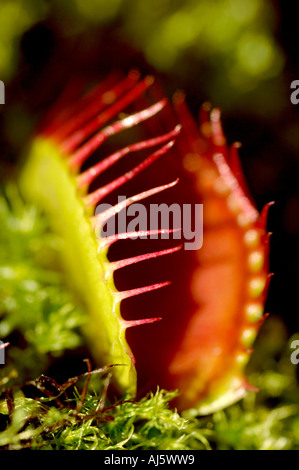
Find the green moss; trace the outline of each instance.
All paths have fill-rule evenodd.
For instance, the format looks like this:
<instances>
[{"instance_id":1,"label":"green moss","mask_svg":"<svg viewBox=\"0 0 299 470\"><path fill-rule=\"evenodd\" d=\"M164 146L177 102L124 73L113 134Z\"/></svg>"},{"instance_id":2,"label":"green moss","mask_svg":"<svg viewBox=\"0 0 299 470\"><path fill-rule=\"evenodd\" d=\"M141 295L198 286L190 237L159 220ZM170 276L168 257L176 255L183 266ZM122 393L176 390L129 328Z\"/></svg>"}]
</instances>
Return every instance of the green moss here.
<instances>
[{"instance_id":1,"label":"green moss","mask_svg":"<svg viewBox=\"0 0 299 470\"><path fill-rule=\"evenodd\" d=\"M7 363L6 367L0 369L0 380L7 376L19 377L21 381L27 375L34 377L43 371L44 367L49 363L52 356L60 356L65 350L76 348L83 342L78 329L86 320L83 308L74 299L68 291L61 273L58 254L61 247L61 239L49 231L47 220L40 214L36 208L24 203L15 185L8 185L0 197L0 283L1 287L0 304L0 340L10 341L9 352L6 352Z\"/></svg>"},{"instance_id":2,"label":"green moss","mask_svg":"<svg viewBox=\"0 0 299 470\"><path fill-rule=\"evenodd\" d=\"M137 401L118 402L109 396L109 385L114 368L72 378L60 385L54 380L41 374L46 373L48 366L84 342L79 329L85 319L84 311L70 293L60 270L58 254L61 248L61 240L50 232L45 218L35 207L24 204L15 185L8 185L0 199L0 283L1 287L0 304L0 338L11 343L6 352L6 364L0 368L0 449L19 449L23 448L61 450L147 449L154 450L257 449L299 449L299 394L295 367L290 360L290 349L285 329L279 319L270 317L260 335L247 372L250 382L259 388L259 393L251 392L241 401L223 411L199 418L187 417L188 413L180 414L170 406L177 392L160 390ZM71 356L70 361L81 370L81 363Z\"/></svg>"}]
</instances>

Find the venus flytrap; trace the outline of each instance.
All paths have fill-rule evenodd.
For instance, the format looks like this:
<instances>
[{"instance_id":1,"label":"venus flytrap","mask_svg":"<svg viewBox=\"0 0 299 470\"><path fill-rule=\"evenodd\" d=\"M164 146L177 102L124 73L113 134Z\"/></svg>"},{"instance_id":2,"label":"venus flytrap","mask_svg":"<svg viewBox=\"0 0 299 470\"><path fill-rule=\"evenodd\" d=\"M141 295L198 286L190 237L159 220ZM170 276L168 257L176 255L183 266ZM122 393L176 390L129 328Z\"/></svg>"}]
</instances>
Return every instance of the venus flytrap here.
<instances>
[{"instance_id":1,"label":"venus flytrap","mask_svg":"<svg viewBox=\"0 0 299 470\"><path fill-rule=\"evenodd\" d=\"M134 104L153 84L153 77L142 79L136 71L132 71L115 85L108 79L71 105L55 105L33 141L21 177L22 190L25 197L32 200L48 214L54 231L58 233L62 241L61 253L68 283L87 311L88 319L82 327L96 362L103 364L121 364L114 371L114 380L121 393L132 397L136 395L137 383L134 352L128 343L126 333L128 328L158 321L165 333L165 350L167 350L167 323L164 327L163 312L150 318L124 319L121 314L121 303L126 299L167 286L167 281L121 291L117 290L114 283L114 272L129 265L177 252L182 245L109 263L108 254L110 246L120 240L146 235L169 234L181 229L159 228L112 233L103 238L103 229L110 219L134 204L166 191L175 191L179 186L179 173L177 179L127 197L119 203L96 212L96 208L109 195L169 153L178 152L182 172L189 171L193 187L199 202L203 204L203 243L198 243L196 254L196 268L192 276L188 292L181 292L182 296L192 296L196 308L185 325L183 334L165 371L169 377L168 388L179 389L178 408L190 410L190 415L206 414L227 406L245 396L250 386L244 377L244 368L250 357L252 345L261 323L268 284L268 253L269 237L266 232L268 204L260 216L248 194L239 162L238 151L239 143L228 148L221 125L219 109L211 110L205 105L201 108L199 128L189 113L182 94L178 92L174 98L175 113L169 110L169 102L164 98L124 117L118 115ZM103 144L124 130L142 126L146 129L150 121L157 131L155 137L131 143L89 166L89 160L96 151L100 152ZM95 188L94 183L100 181L102 173L128 155L141 150L154 150L137 166L107 183ZM164 133L160 131L158 122L171 112L176 124ZM161 364L153 354L152 367L144 372L154 377ZM145 325L138 335L147 334Z\"/></svg>"}]
</instances>

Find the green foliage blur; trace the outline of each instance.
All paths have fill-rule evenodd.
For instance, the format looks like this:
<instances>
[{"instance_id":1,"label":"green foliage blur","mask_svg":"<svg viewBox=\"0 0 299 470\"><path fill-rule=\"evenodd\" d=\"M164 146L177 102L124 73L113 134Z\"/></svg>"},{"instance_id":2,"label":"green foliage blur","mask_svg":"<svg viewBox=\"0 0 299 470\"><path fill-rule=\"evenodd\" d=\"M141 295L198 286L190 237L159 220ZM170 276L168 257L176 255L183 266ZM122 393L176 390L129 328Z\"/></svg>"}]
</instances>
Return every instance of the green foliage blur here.
<instances>
[{"instance_id":1,"label":"green foliage blur","mask_svg":"<svg viewBox=\"0 0 299 470\"><path fill-rule=\"evenodd\" d=\"M0 369L0 387L5 376L5 385L10 386L10 380L14 383L22 383L30 377L34 377L48 367L52 359L61 355L68 349L73 349L81 345L81 338L78 332L85 318L83 311L68 292L60 269L58 253L60 246L60 239L50 231L46 220L35 207L25 204L20 195L16 185L10 184L0 193L0 284L1 288L0 299L0 338L11 338L12 334L22 335L14 339L10 354L11 359L6 367Z\"/></svg>"},{"instance_id":2,"label":"green foliage blur","mask_svg":"<svg viewBox=\"0 0 299 470\"><path fill-rule=\"evenodd\" d=\"M113 34L142 53L150 65L158 71L175 75L194 87L200 83L205 95L221 106L237 106L240 99L250 92L259 88L265 92L265 82L273 89L279 87L279 82L274 82L283 70L285 59L284 53L275 38L275 33L278 19L276 10L270 1L264 0L184 0L84 0L53 0L49 1L43 0L2 0L0 6L1 29L0 34L0 78L9 82L18 72L20 53L20 41L24 33L37 23L46 22L57 34L68 39L84 35L92 36L95 41L102 27L110 30L105 39L109 43L109 34ZM272 104L268 92L268 106ZM247 99L245 104L250 105L251 100ZM33 47L40 47L36 43Z\"/></svg>"}]
</instances>

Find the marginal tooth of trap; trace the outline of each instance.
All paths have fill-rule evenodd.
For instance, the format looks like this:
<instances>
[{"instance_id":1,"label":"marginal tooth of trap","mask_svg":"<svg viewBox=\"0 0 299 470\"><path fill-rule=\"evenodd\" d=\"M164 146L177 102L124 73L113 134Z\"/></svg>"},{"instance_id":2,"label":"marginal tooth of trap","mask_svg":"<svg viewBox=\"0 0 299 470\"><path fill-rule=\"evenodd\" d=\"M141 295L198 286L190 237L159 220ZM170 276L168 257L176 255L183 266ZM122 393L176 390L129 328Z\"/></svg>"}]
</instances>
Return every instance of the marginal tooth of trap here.
<instances>
[{"instance_id":1,"label":"marginal tooth of trap","mask_svg":"<svg viewBox=\"0 0 299 470\"><path fill-rule=\"evenodd\" d=\"M275 273L268 273L266 277L265 284L265 288L263 290L262 295L264 300L265 300L270 284L271 279L274 274Z\"/></svg>"},{"instance_id":2,"label":"marginal tooth of trap","mask_svg":"<svg viewBox=\"0 0 299 470\"><path fill-rule=\"evenodd\" d=\"M145 254L117 261L105 263L105 270L108 275L110 275L115 271L124 267L130 266L130 265L162 256L169 254L171 254L178 251L182 248L182 245L176 247Z\"/></svg>"},{"instance_id":3,"label":"marginal tooth of trap","mask_svg":"<svg viewBox=\"0 0 299 470\"><path fill-rule=\"evenodd\" d=\"M230 149L230 153L229 157L230 163L231 168L241 187L245 194L248 192L246 183L242 169L242 168L239 155L239 148L241 148L241 144L240 142L236 142L231 145Z\"/></svg>"},{"instance_id":4,"label":"marginal tooth of trap","mask_svg":"<svg viewBox=\"0 0 299 470\"><path fill-rule=\"evenodd\" d=\"M172 187L178 183L179 179L178 179L170 183L151 189L130 197L115 205L114 207L110 208L103 212L95 216L90 219L94 228L96 229L97 234L110 217L117 215L120 211L132 204L136 202L161 192Z\"/></svg>"},{"instance_id":5,"label":"marginal tooth of trap","mask_svg":"<svg viewBox=\"0 0 299 470\"><path fill-rule=\"evenodd\" d=\"M130 147L125 147L120 150L112 154L106 158L95 165L91 167L76 177L77 184L78 188L87 187L94 181L94 179L115 163L130 152Z\"/></svg>"},{"instance_id":6,"label":"marginal tooth of trap","mask_svg":"<svg viewBox=\"0 0 299 470\"><path fill-rule=\"evenodd\" d=\"M67 86L66 94L72 98L70 102L68 96L65 103L63 96L61 101L59 97L58 99L57 105L54 105L47 118L46 117L48 123L42 133L48 136L53 136L56 132L64 123L68 121L74 116L79 114L85 108L87 104L99 98L104 93L107 91L119 81L119 74L113 71L101 82L94 87L80 98L82 92L84 87L82 80L74 84L74 79Z\"/></svg>"},{"instance_id":7,"label":"marginal tooth of trap","mask_svg":"<svg viewBox=\"0 0 299 470\"><path fill-rule=\"evenodd\" d=\"M153 82L152 77L146 77L145 79L133 87L130 91L120 98L97 116L90 120L84 125L81 126L64 140L61 145L61 150L63 153L70 154L90 136L97 131L108 122L127 106L138 98Z\"/></svg>"},{"instance_id":8,"label":"marginal tooth of trap","mask_svg":"<svg viewBox=\"0 0 299 470\"><path fill-rule=\"evenodd\" d=\"M251 392L258 393L259 391L259 389L253 385L248 382L244 377L243 379L243 383L244 389Z\"/></svg>"},{"instance_id":9,"label":"marginal tooth of trap","mask_svg":"<svg viewBox=\"0 0 299 470\"><path fill-rule=\"evenodd\" d=\"M137 69L132 69L128 74L126 78L122 80L124 83L121 82L111 89L106 91L107 92L102 93L101 98L104 104L106 105L110 105L116 101L123 93L130 89L134 85L137 83L140 78L140 73Z\"/></svg>"},{"instance_id":10,"label":"marginal tooth of trap","mask_svg":"<svg viewBox=\"0 0 299 470\"><path fill-rule=\"evenodd\" d=\"M122 319L120 320L121 330L124 330L133 327L148 324L154 323L162 320L162 318L160 317L152 317L154 318L150 318L135 320L124 320Z\"/></svg>"},{"instance_id":11,"label":"marginal tooth of trap","mask_svg":"<svg viewBox=\"0 0 299 470\"><path fill-rule=\"evenodd\" d=\"M139 288L137 288L125 291L118 291L114 292L114 303L116 304L128 298L156 290L169 285L170 283L169 281L165 281L167 282L158 283L143 287Z\"/></svg>"},{"instance_id":12,"label":"marginal tooth of trap","mask_svg":"<svg viewBox=\"0 0 299 470\"><path fill-rule=\"evenodd\" d=\"M87 170L83 173L77 176L77 183L78 187L88 186L94 179L110 167L127 154L135 152L155 146L161 144L170 140L177 136L181 130L181 126L177 125L173 130L168 133L143 141L129 145L114 153Z\"/></svg>"},{"instance_id":13,"label":"marginal tooth of trap","mask_svg":"<svg viewBox=\"0 0 299 470\"><path fill-rule=\"evenodd\" d=\"M251 323L254 323L258 321L262 318L264 310L262 303L258 302L254 303L249 303L245 306L245 310L246 320Z\"/></svg>"},{"instance_id":14,"label":"marginal tooth of trap","mask_svg":"<svg viewBox=\"0 0 299 470\"><path fill-rule=\"evenodd\" d=\"M127 240L133 238L133 239L145 237L149 237L157 235L176 233L181 231L181 228L174 229L168 229L148 230L128 232L112 235L107 237L103 237L97 238L98 246L99 244L98 251L100 252L110 247L114 243L121 240Z\"/></svg>"},{"instance_id":15,"label":"marginal tooth of trap","mask_svg":"<svg viewBox=\"0 0 299 470\"><path fill-rule=\"evenodd\" d=\"M98 113L102 112L106 105L111 105L114 101L118 99L137 82L139 77L136 75L130 74L122 80L103 94L90 102L78 113L74 114L70 119L66 121L64 125L60 127L59 131L55 135L55 139L61 141L68 138L70 135L83 126Z\"/></svg>"},{"instance_id":16,"label":"marginal tooth of trap","mask_svg":"<svg viewBox=\"0 0 299 470\"><path fill-rule=\"evenodd\" d=\"M83 198L84 203L87 207L94 206L98 203L107 195L117 188L130 180L138 174L144 169L152 163L158 158L163 155L174 145L174 141L167 142L168 143L148 157L142 162L131 170L117 178L111 182L88 195Z\"/></svg>"},{"instance_id":17,"label":"marginal tooth of trap","mask_svg":"<svg viewBox=\"0 0 299 470\"><path fill-rule=\"evenodd\" d=\"M258 221L259 227L260 228L264 230L266 230L267 224L268 215L270 207L276 203L274 201L270 201L272 202L267 203L263 208L260 216Z\"/></svg>"},{"instance_id":18,"label":"marginal tooth of trap","mask_svg":"<svg viewBox=\"0 0 299 470\"><path fill-rule=\"evenodd\" d=\"M212 134L214 142L215 145L221 147L225 145L226 143L225 137L223 131L221 123L221 113L219 109L218 108L214 108L211 112L211 116Z\"/></svg>"},{"instance_id":19,"label":"marginal tooth of trap","mask_svg":"<svg viewBox=\"0 0 299 470\"><path fill-rule=\"evenodd\" d=\"M242 211L248 218L251 223L255 223L258 217L258 213L249 200L246 196L238 181L238 180L231 170L231 169L222 152L213 154L213 159L221 176L228 186L231 192L227 198L227 206L231 212L237 215Z\"/></svg>"},{"instance_id":20,"label":"marginal tooth of trap","mask_svg":"<svg viewBox=\"0 0 299 470\"><path fill-rule=\"evenodd\" d=\"M167 100L163 99L146 109L127 117L117 121L101 130L96 134L86 143L71 155L69 162L70 167L80 167L85 161L107 138L120 132L125 129L132 127L152 117L163 109L166 104ZM89 132L83 131L79 131L83 141L89 136ZM62 152L67 152L70 150L62 149Z\"/></svg>"},{"instance_id":21,"label":"marginal tooth of trap","mask_svg":"<svg viewBox=\"0 0 299 470\"><path fill-rule=\"evenodd\" d=\"M199 125L200 131L205 138L209 139L212 135L210 117L210 113L212 108L210 102L206 102L202 104L202 105L199 112Z\"/></svg>"},{"instance_id":22,"label":"marginal tooth of trap","mask_svg":"<svg viewBox=\"0 0 299 470\"><path fill-rule=\"evenodd\" d=\"M198 132L197 125L191 114L185 101L185 93L180 90L175 92L173 98L173 102L180 121L182 124L187 138L190 143L198 141Z\"/></svg>"}]
</instances>

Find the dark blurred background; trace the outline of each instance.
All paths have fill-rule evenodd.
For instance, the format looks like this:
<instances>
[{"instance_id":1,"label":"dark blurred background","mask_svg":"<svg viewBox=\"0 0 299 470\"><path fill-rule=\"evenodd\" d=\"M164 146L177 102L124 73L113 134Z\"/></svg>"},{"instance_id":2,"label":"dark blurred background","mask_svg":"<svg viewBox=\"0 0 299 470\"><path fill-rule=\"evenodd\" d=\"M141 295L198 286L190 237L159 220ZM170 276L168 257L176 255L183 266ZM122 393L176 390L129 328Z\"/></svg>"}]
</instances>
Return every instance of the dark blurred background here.
<instances>
[{"instance_id":1,"label":"dark blurred background","mask_svg":"<svg viewBox=\"0 0 299 470\"><path fill-rule=\"evenodd\" d=\"M125 72L132 67L139 67L142 72L155 72L169 97L178 88L186 91L190 108L195 115L203 101L208 101L222 109L223 125L229 142L242 141L241 157L249 187L259 210L269 201L277 201L270 211L268 228L273 234L271 241L271 269L276 275L272 278L266 311L282 317L291 333L299 330L298 284L299 200L298 178L299 174L299 107L290 102L290 83L299 78L298 37L297 17L288 2L264 0L77 0L70 2L66 0L0 0L0 78L6 85L6 104L0 107L1 176L5 178L14 173L15 164L41 114L57 96L67 81L85 77L86 81L96 81L112 69L119 68Z\"/></svg>"}]
</instances>

